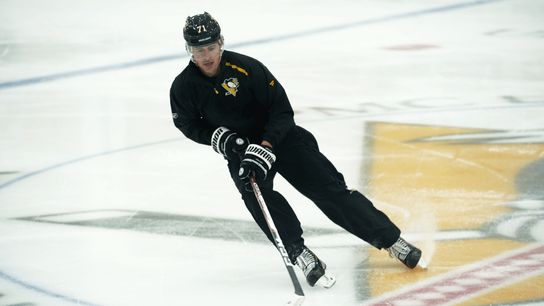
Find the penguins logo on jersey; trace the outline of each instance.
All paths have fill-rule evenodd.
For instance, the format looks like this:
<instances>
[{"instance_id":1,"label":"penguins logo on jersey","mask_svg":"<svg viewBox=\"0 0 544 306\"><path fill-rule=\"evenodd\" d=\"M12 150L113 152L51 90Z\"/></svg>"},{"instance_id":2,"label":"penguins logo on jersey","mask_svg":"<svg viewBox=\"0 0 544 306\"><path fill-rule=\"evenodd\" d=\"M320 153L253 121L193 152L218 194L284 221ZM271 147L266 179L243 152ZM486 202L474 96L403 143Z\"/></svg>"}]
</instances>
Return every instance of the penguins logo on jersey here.
<instances>
[{"instance_id":1,"label":"penguins logo on jersey","mask_svg":"<svg viewBox=\"0 0 544 306\"><path fill-rule=\"evenodd\" d=\"M237 78L228 78L223 81L222 86L226 91L225 95L229 95L236 96L239 86L239 82Z\"/></svg>"}]
</instances>

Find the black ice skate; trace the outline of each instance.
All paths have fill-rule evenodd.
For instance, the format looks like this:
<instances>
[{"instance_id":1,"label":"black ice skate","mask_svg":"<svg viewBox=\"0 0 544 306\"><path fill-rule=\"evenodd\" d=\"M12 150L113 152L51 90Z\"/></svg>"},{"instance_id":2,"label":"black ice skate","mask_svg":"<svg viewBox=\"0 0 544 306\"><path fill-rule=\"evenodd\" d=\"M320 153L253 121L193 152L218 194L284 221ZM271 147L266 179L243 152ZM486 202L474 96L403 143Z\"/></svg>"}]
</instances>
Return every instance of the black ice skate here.
<instances>
[{"instance_id":1,"label":"black ice skate","mask_svg":"<svg viewBox=\"0 0 544 306\"><path fill-rule=\"evenodd\" d=\"M390 256L398 259L404 264L408 267L412 269L416 267L421 257L421 250L409 243L404 240L403 238L399 237L397 241L390 247L386 249L388 250Z\"/></svg>"},{"instance_id":2,"label":"black ice skate","mask_svg":"<svg viewBox=\"0 0 544 306\"><path fill-rule=\"evenodd\" d=\"M326 264L319 259L311 250L304 246L301 253L296 257L296 264L303 272L309 285L313 287L316 284L327 289L331 287L335 284L336 280L335 278L325 273L326 268Z\"/></svg>"}]
</instances>

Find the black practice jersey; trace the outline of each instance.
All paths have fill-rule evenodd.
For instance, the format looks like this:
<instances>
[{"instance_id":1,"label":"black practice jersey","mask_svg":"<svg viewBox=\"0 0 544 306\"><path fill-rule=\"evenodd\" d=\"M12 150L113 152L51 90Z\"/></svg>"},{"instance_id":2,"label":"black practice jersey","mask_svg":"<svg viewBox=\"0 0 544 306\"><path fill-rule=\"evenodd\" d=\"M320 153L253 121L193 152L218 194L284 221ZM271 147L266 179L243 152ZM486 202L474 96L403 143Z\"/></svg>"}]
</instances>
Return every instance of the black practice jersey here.
<instances>
[{"instance_id":1,"label":"black practice jersey","mask_svg":"<svg viewBox=\"0 0 544 306\"><path fill-rule=\"evenodd\" d=\"M262 63L250 57L230 51L224 51L222 55L219 74L214 77L206 77L192 61L175 79L170 90L171 107L175 126L181 130L185 136L201 144L210 145L213 131L218 127L223 126L229 129L249 138L253 142L268 141L274 146L278 145L290 129L294 126L293 111L287 96L282 86Z\"/></svg>"}]
</instances>

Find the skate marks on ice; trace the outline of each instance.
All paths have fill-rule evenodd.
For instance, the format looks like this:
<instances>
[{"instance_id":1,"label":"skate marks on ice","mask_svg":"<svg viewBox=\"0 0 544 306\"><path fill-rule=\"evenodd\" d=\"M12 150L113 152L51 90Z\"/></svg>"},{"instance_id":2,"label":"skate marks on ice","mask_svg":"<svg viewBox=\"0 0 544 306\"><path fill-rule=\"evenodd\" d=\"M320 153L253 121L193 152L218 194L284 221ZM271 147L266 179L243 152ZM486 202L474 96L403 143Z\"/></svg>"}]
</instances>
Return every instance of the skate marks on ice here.
<instances>
[{"instance_id":1,"label":"skate marks on ice","mask_svg":"<svg viewBox=\"0 0 544 306\"><path fill-rule=\"evenodd\" d=\"M416 236L406 236L423 250L424 260L431 263L427 270L404 271L395 266L379 252L370 249L368 283L361 285L369 288L369 295L384 303L383 297L395 297L391 304L406 305L407 300L416 303L413 295L419 294L421 305L441 304L450 299L466 300L463 305L474 305L494 303L524 303L543 300L544 269L530 265L543 254L539 245L527 247L527 243L544 243L543 224L544 190L540 187L544 177L544 137L536 131L502 131L444 126L375 122L367 125L365 153L372 158L364 166L367 194L407 233L422 233ZM535 248L536 252L528 251L530 258L512 260L501 264L495 262L496 256L507 256L524 253L524 247ZM465 289L443 286L442 282L462 282L464 278L468 282L486 284L482 288L469 283ZM436 232L468 233L467 238L437 239ZM501 275L507 280L496 282L492 276L497 270L495 263L504 271L516 274ZM464 273L464 267L480 266L486 269ZM435 285L446 291L432 291Z\"/></svg>"},{"instance_id":2,"label":"skate marks on ice","mask_svg":"<svg viewBox=\"0 0 544 306\"><path fill-rule=\"evenodd\" d=\"M16 219L18 220L76 226L95 227L111 229L119 229L163 235L182 236L211 239L217 239L229 241L238 241L248 243L269 243L266 237L253 221L236 220L201 216L178 215L167 213L144 211L116 210L94 210L92 211L85 211L24 217ZM342 231L320 228L305 227L305 236L309 237L323 235L328 235Z\"/></svg>"},{"instance_id":3,"label":"skate marks on ice","mask_svg":"<svg viewBox=\"0 0 544 306\"><path fill-rule=\"evenodd\" d=\"M345 23L329 25L301 31L288 33L283 35L266 37L248 41L229 44L230 48L235 49L249 46L266 45L276 42L280 42L293 39L333 32L359 27L418 17L465 9L506 0L470 0L460 2L400 13ZM137 59L130 61L66 71L0 82L0 90L49 82L70 78L79 77L145 66L163 63L163 62L176 61L188 57L183 53L173 53ZM9 44L0 52L0 58L9 52Z\"/></svg>"},{"instance_id":4,"label":"skate marks on ice","mask_svg":"<svg viewBox=\"0 0 544 306\"><path fill-rule=\"evenodd\" d=\"M339 104L322 106L315 106L299 107L295 108L295 114L302 122L323 121L331 121L351 119L363 119L372 120L372 118L392 117L410 115L419 116L429 114L434 114L453 113L471 111L501 111L531 109L537 109L541 108L544 102L544 96L538 95L502 95L504 96L469 97L447 96L418 96L410 98L400 99L380 99L364 101L360 101L344 105ZM528 133L532 135L539 135L539 130L531 131L496 131L503 133L526 134L524 138L519 135L515 137L525 139L529 138ZM491 131L486 130L487 133L493 133L495 137L504 138L502 135L498 135Z\"/></svg>"},{"instance_id":5,"label":"skate marks on ice","mask_svg":"<svg viewBox=\"0 0 544 306\"><path fill-rule=\"evenodd\" d=\"M521 173L539 183L541 144L458 144L431 136L467 133L485 133L479 129L374 123L372 129L371 164L365 167L369 178L368 190L378 206L384 208L407 233L405 237L423 248L425 259L431 263L428 271L408 271L382 252L378 256L371 250L369 259L363 262L365 278L357 289L366 291L357 296L360 301L394 292L401 287L445 274L451 270L453 274L459 267L472 264L518 248L523 244L503 240L514 232L517 241L543 241L537 236L519 236L539 231L526 229L541 224L535 221L534 212L542 209L537 182L533 185L515 176ZM95 210L24 217L17 220L68 225L130 230L156 234L259 243L267 243L265 237L251 221L245 221L130 210ZM306 227L306 236L311 237L313 244L330 247L362 245L360 241L352 241L344 231ZM513 227L499 224L519 219L520 213L527 210L532 219L522 219L516 222L520 230L506 232L500 229ZM523 291L535 291L535 284L542 284L542 278L538 276L528 276L532 282L520 282ZM504 301L493 296L492 301ZM399 130L406 134L398 135ZM515 154L523 153L522 158ZM514 189L513 184L520 185Z\"/></svg>"},{"instance_id":6,"label":"skate marks on ice","mask_svg":"<svg viewBox=\"0 0 544 306\"><path fill-rule=\"evenodd\" d=\"M16 220L65 225L129 230L154 234L177 236L184 236L209 239L216 239L230 241L237 241L249 243L269 243L265 236L253 221L239 220L202 216L182 215L167 213L146 211L112 210L93 210L31 216L16 218ZM304 226L304 236L311 238L313 246L321 248L353 248L367 245L341 228L335 229ZM454 231L430 232L409 232L404 235L411 241L426 242L431 236L433 241L443 241L459 239L478 239L486 236L486 233L479 231Z\"/></svg>"}]
</instances>

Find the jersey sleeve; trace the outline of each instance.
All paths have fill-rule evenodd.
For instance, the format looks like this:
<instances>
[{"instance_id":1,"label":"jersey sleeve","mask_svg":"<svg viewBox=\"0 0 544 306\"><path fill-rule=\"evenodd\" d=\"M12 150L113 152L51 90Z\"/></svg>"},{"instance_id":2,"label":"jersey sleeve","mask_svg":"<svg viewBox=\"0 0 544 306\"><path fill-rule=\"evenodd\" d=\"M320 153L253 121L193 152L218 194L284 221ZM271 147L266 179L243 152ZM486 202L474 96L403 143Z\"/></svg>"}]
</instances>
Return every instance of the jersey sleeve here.
<instances>
[{"instance_id":1,"label":"jersey sleeve","mask_svg":"<svg viewBox=\"0 0 544 306\"><path fill-rule=\"evenodd\" d=\"M213 132L213 128L204 121L200 113L191 100L188 94L188 90L184 90L174 82L170 90L170 101L174 125L188 138L200 144L209 145L211 144L211 136Z\"/></svg>"},{"instance_id":2,"label":"jersey sleeve","mask_svg":"<svg viewBox=\"0 0 544 306\"><path fill-rule=\"evenodd\" d=\"M294 113L286 93L282 86L275 78L272 74L264 65L260 64L254 73L254 78L256 95L256 99L266 107L268 116L268 119L264 127L264 131L262 135L262 140L266 140L274 146L278 145L282 141L289 130L295 125L294 118Z\"/></svg>"}]
</instances>

